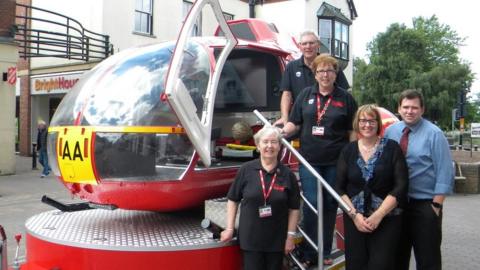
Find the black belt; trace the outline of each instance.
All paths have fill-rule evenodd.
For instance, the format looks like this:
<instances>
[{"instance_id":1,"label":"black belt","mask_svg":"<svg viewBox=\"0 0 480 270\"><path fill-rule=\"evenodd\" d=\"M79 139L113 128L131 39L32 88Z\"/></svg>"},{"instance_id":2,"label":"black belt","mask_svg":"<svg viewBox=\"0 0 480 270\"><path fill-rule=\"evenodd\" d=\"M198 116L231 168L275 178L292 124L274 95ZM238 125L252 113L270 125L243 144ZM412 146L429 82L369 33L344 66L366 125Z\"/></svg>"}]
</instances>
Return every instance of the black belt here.
<instances>
[{"instance_id":1,"label":"black belt","mask_svg":"<svg viewBox=\"0 0 480 270\"><path fill-rule=\"evenodd\" d=\"M408 201L410 203L414 203L429 202L433 202L433 199L420 199L410 198L409 196Z\"/></svg>"}]
</instances>

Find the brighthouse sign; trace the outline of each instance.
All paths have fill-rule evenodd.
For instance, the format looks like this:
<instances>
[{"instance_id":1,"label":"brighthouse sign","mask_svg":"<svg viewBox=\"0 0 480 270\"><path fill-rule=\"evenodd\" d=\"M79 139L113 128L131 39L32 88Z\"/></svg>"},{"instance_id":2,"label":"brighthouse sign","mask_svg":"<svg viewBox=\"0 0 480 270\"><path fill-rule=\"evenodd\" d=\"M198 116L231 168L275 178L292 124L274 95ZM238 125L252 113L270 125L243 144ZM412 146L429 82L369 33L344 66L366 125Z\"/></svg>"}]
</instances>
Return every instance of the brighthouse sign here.
<instances>
[{"instance_id":1,"label":"brighthouse sign","mask_svg":"<svg viewBox=\"0 0 480 270\"><path fill-rule=\"evenodd\" d=\"M31 78L31 95L57 94L64 94L70 91L75 85L79 80L83 73L83 72L64 73L50 74L49 75L33 76Z\"/></svg>"}]
</instances>

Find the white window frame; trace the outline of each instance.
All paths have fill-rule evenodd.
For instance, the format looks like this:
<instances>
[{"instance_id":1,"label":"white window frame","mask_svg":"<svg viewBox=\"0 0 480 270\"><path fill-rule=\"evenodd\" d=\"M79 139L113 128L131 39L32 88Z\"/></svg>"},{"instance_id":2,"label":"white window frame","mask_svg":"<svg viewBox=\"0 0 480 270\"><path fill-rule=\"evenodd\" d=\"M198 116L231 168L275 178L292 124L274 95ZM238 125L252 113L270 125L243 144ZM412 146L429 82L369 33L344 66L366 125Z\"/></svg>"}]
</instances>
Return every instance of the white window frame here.
<instances>
[{"instance_id":1,"label":"white window frame","mask_svg":"<svg viewBox=\"0 0 480 270\"><path fill-rule=\"evenodd\" d=\"M153 35L153 0L135 0L135 5L134 28L134 32L139 33L151 35ZM149 9L145 8L145 4L148 4ZM141 19L137 20L137 16L141 17L139 18ZM144 20L143 22L142 18L146 18L145 22Z\"/></svg>"}]
</instances>

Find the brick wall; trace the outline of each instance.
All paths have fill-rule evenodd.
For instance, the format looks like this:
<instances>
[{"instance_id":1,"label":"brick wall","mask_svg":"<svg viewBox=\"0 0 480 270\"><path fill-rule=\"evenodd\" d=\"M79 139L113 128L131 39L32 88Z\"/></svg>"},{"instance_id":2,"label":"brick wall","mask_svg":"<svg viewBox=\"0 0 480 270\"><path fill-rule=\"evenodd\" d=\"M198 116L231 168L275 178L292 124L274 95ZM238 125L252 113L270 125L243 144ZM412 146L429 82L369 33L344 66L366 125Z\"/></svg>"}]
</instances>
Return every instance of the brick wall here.
<instances>
[{"instance_id":1,"label":"brick wall","mask_svg":"<svg viewBox=\"0 0 480 270\"><path fill-rule=\"evenodd\" d=\"M480 163L461 163L459 164L461 167L463 176L467 177L466 178L465 184L456 183L456 191L460 193L464 193L475 194L480 193Z\"/></svg>"},{"instance_id":2,"label":"brick wall","mask_svg":"<svg viewBox=\"0 0 480 270\"><path fill-rule=\"evenodd\" d=\"M14 23L15 23L15 7L16 3L15 0L1 0L0 9L0 37L12 37L11 34L11 28Z\"/></svg>"},{"instance_id":3,"label":"brick wall","mask_svg":"<svg viewBox=\"0 0 480 270\"><path fill-rule=\"evenodd\" d=\"M31 155L31 145L32 141L31 134L31 107L30 84L30 79L28 75L20 77L20 103L19 122L20 126L19 137L19 147L20 155L25 156Z\"/></svg>"},{"instance_id":4,"label":"brick wall","mask_svg":"<svg viewBox=\"0 0 480 270\"><path fill-rule=\"evenodd\" d=\"M30 67L30 60L28 59L19 58L17 65L20 83L19 122L20 127L19 136L19 151L22 156L27 156L31 155L32 148L31 147L32 140L31 135L31 107L30 84L30 79L29 75ZM17 15L22 16L31 15L26 13L26 9L22 7L18 7L16 11ZM17 0L17 3L27 5L31 5L31 0ZM26 22L24 20L16 19L16 24L23 24Z\"/></svg>"}]
</instances>

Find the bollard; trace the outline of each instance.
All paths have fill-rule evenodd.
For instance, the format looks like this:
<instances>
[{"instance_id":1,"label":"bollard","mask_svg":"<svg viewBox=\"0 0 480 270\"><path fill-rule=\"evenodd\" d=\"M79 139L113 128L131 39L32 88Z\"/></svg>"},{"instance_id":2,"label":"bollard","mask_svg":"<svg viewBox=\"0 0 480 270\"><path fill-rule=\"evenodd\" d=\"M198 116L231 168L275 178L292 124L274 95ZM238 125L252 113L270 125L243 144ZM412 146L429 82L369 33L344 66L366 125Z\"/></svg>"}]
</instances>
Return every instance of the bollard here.
<instances>
[{"instance_id":1,"label":"bollard","mask_svg":"<svg viewBox=\"0 0 480 270\"><path fill-rule=\"evenodd\" d=\"M15 254L14 262L12 268L12 270L20 270L21 268L20 269L19 257L20 243L22 236L21 234L17 234L16 233L15 238L17 244Z\"/></svg>"},{"instance_id":2,"label":"bollard","mask_svg":"<svg viewBox=\"0 0 480 270\"><path fill-rule=\"evenodd\" d=\"M37 145L36 143L32 143L32 170L36 170L37 168L37 156L36 145Z\"/></svg>"}]
</instances>

